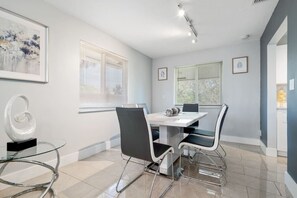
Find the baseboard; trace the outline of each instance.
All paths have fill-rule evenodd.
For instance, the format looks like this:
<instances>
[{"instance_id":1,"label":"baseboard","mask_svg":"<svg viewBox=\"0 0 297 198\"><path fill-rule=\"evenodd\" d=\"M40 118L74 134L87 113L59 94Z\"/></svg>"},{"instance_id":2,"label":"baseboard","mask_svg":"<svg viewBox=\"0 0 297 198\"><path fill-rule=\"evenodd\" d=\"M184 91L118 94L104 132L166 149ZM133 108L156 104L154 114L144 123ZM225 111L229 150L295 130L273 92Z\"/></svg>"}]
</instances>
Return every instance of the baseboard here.
<instances>
[{"instance_id":1,"label":"baseboard","mask_svg":"<svg viewBox=\"0 0 297 198\"><path fill-rule=\"evenodd\" d=\"M255 138L248 138L242 137L232 136L222 135L221 138L222 141L231 142L244 144L255 145L259 146L260 144L260 140Z\"/></svg>"},{"instance_id":2,"label":"baseboard","mask_svg":"<svg viewBox=\"0 0 297 198\"><path fill-rule=\"evenodd\" d=\"M60 167L66 166L67 165L78 161L91 156L95 154L103 151L110 148L110 147L114 147L119 145L119 138L113 139L115 138L111 138L111 139L104 142L102 142L92 145L80 150L73 153L62 156L61 155L60 162ZM23 182L39 176L48 172L49 170L45 168L38 166L34 165L24 169L7 174L8 175L1 176L2 179L9 181L18 181L18 183L22 183ZM56 160L52 160L45 162L46 163L52 166L56 165ZM4 184L0 184L0 190L2 190L10 186Z\"/></svg>"},{"instance_id":3,"label":"baseboard","mask_svg":"<svg viewBox=\"0 0 297 198\"><path fill-rule=\"evenodd\" d=\"M277 157L277 150L276 148L266 147L266 146L260 139L260 146L263 152L266 156Z\"/></svg>"},{"instance_id":4,"label":"baseboard","mask_svg":"<svg viewBox=\"0 0 297 198\"><path fill-rule=\"evenodd\" d=\"M277 151L277 155L283 157L287 157L287 152L285 151Z\"/></svg>"},{"instance_id":5,"label":"baseboard","mask_svg":"<svg viewBox=\"0 0 297 198\"><path fill-rule=\"evenodd\" d=\"M296 183L287 171L285 171L285 183L290 192L294 198L297 198L297 185Z\"/></svg>"}]
</instances>

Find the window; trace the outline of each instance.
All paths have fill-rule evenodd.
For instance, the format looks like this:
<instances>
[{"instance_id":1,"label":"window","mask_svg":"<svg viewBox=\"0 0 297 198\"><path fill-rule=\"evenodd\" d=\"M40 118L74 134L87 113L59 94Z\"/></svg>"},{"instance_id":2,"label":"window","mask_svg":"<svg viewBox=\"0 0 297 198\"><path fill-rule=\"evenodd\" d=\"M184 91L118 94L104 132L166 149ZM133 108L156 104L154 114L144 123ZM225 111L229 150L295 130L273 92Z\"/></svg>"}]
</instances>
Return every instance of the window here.
<instances>
[{"instance_id":1,"label":"window","mask_svg":"<svg viewBox=\"0 0 297 198\"><path fill-rule=\"evenodd\" d=\"M82 111L86 111L94 109L105 110L110 110L117 106L127 102L127 83L126 70L127 60L119 56L107 51L92 45L85 42L81 42L80 45L81 54L80 57L80 108Z\"/></svg>"},{"instance_id":2,"label":"window","mask_svg":"<svg viewBox=\"0 0 297 198\"><path fill-rule=\"evenodd\" d=\"M198 103L202 105L217 105L221 104L221 71L222 63L220 62L218 63L214 63L199 65L184 67L179 67L175 68L175 104L180 105L186 103Z\"/></svg>"}]
</instances>

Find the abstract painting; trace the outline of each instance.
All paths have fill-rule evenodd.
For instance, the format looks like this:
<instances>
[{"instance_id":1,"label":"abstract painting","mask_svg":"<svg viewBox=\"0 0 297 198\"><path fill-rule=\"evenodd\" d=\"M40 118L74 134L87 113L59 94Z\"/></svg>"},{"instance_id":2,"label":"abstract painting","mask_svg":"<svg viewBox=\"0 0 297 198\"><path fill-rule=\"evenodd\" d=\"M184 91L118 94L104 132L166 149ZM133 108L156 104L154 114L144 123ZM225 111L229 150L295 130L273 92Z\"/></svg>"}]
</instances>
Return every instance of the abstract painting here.
<instances>
[{"instance_id":1,"label":"abstract painting","mask_svg":"<svg viewBox=\"0 0 297 198\"><path fill-rule=\"evenodd\" d=\"M2 8L0 8L0 78L12 79L21 80L43 82L48 82L47 53L47 39L48 29L46 26L17 14Z\"/></svg>"}]
</instances>

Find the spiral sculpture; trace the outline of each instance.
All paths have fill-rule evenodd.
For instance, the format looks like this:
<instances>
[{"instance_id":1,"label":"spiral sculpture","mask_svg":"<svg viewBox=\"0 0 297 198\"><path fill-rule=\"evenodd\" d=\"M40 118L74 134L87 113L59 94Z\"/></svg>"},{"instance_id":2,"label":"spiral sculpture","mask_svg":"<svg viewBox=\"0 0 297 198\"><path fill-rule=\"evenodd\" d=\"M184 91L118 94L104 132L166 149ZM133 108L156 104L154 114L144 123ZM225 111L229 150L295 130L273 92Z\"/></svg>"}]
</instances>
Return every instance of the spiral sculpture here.
<instances>
[{"instance_id":1,"label":"spiral sculpture","mask_svg":"<svg viewBox=\"0 0 297 198\"><path fill-rule=\"evenodd\" d=\"M23 95L16 95L11 98L8 102L5 108L4 117L5 130L10 139L14 142L18 142L27 140L33 137L36 127L36 120L28 110L29 104L28 98ZM19 98L24 99L25 103L25 110L22 112L18 114L13 117L12 114L12 108L14 101ZM15 127L14 122L21 124L23 124L21 128Z\"/></svg>"}]
</instances>

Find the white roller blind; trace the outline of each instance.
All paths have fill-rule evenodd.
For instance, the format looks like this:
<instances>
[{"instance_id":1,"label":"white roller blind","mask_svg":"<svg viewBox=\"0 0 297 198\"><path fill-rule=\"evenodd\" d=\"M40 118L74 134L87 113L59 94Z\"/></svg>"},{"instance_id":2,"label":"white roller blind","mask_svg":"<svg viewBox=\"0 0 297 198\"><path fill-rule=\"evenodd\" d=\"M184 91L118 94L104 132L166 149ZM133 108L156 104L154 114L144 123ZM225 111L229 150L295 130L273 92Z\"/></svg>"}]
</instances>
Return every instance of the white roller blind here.
<instances>
[{"instance_id":1,"label":"white roller blind","mask_svg":"<svg viewBox=\"0 0 297 198\"><path fill-rule=\"evenodd\" d=\"M104 110L109 110L113 108L122 104L127 103L127 60L117 55L107 51L85 42L81 42L80 45L81 54L80 63L80 109L90 109L94 108Z\"/></svg>"}]
</instances>

